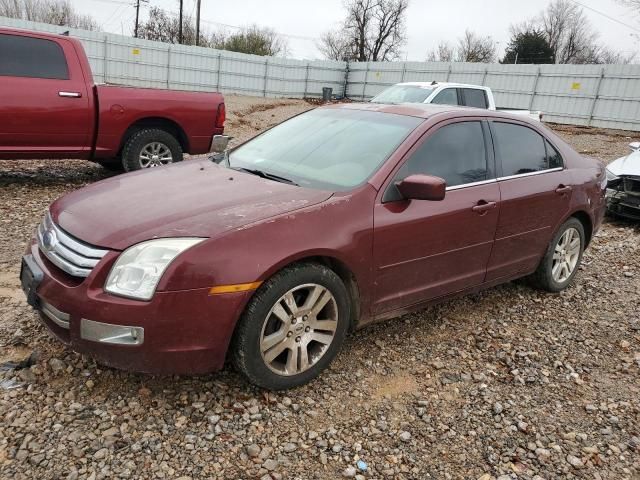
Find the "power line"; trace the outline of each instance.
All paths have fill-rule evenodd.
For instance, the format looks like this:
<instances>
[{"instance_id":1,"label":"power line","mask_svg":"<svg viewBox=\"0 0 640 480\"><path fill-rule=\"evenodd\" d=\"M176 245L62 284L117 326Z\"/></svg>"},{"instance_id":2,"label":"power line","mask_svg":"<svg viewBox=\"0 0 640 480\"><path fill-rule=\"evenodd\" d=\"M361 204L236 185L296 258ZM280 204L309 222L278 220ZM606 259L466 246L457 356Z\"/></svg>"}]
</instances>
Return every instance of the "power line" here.
<instances>
[{"instance_id":1,"label":"power line","mask_svg":"<svg viewBox=\"0 0 640 480\"><path fill-rule=\"evenodd\" d=\"M576 0L569 0L572 2L604 17L610 20L626 27L639 33L640 33L640 29L636 27L626 23L620 20L605 13L595 9Z\"/></svg>"},{"instance_id":2,"label":"power line","mask_svg":"<svg viewBox=\"0 0 640 480\"><path fill-rule=\"evenodd\" d=\"M120 17L125 10L128 5L120 5L116 6L113 12L102 24L102 28L104 28L111 23Z\"/></svg>"},{"instance_id":3,"label":"power line","mask_svg":"<svg viewBox=\"0 0 640 480\"><path fill-rule=\"evenodd\" d=\"M295 39L309 41L313 41L315 42L321 39L318 37L312 37L300 35L282 33L276 31L277 34L285 37ZM231 28L238 30L243 30L244 27L236 25L229 24L213 21L201 18L201 22L208 24L222 27ZM123 5L132 6L133 3L119 0L90 0L92 1L115 4ZM170 10L166 10L162 9L166 12L174 16L179 16L179 13Z\"/></svg>"}]
</instances>

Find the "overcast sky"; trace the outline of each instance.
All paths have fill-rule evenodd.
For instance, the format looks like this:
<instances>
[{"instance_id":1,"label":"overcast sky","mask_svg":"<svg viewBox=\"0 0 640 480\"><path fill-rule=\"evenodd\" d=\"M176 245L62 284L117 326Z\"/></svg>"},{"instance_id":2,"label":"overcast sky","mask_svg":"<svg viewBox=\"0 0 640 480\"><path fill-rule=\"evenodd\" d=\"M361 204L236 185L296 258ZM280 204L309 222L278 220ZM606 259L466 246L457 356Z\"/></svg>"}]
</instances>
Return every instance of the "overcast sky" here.
<instances>
[{"instance_id":1,"label":"overcast sky","mask_svg":"<svg viewBox=\"0 0 640 480\"><path fill-rule=\"evenodd\" d=\"M407 60L423 61L429 50L434 49L441 40L453 42L468 28L481 34L493 36L502 51L509 40L508 27L536 14L548 4L550 0L410 0L406 18L408 41L404 49ZM213 30L225 28L231 32L233 28L220 25L241 26L255 23L272 28L287 37L292 57L309 59L322 58L316 46L318 37L325 31L338 26L344 15L343 0L202 0L202 29ZM596 30L600 32L602 43L621 51L629 52L640 50L640 18L613 0L579 0L582 4L600 12L584 9ZM93 15L106 32L131 34L135 17L134 0L70 0L78 11ZM174 12L178 11L179 0L150 0L150 4ZM195 11L195 0L184 0L184 11L190 15ZM604 15L635 27L635 31L609 18ZM143 7L141 17L146 18L148 5Z\"/></svg>"}]
</instances>

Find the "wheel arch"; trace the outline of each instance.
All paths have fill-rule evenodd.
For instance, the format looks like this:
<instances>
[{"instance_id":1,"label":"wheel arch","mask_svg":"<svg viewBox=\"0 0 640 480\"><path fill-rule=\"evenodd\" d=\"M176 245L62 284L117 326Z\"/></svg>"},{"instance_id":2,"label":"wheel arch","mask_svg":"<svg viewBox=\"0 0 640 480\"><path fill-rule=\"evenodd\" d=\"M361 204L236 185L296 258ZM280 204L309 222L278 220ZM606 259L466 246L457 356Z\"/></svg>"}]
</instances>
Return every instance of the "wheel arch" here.
<instances>
[{"instance_id":1,"label":"wheel arch","mask_svg":"<svg viewBox=\"0 0 640 480\"><path fill-rule=\"evenodd\" d=\"M133 135L142 130L150 128L155 128L163 130L172 135L176 138L184 152L189 153L189 143L187 135L179 124L173 120L165 117L145 117L137 120L130 125L123 134L118 151L118 155L120 155L125 145Z\"/></svg>"},{"instance_id":2,"label":"wheel arch","mask_svg":"<svg viewBox=\"0 0 640 480\"><path fill-rule=\"evenodd\" d=\"M583 226L585 234L585 248L589 245L592 239L593 235L593 222L590 215L586 211L582 210L577 210L566 218L575 218L580 221Z\"/></svg>"},{"instance_id":3,"label":"wheel arch","mask_svg":"<svg viewBox=\"0 0 640 480\"><path fill-rule=\"evenodd\" d=\"M346 287L350 302L350 330L354 330L357 325L361 314L361 298L362 292L360 283L353 269L343 260L328 252L309 252L282 261L275 265L264 273L261 280L265 281L284 269L293 265L307 263L316 263L327 267L337 274Z\"/></svg>"}]
</instances>

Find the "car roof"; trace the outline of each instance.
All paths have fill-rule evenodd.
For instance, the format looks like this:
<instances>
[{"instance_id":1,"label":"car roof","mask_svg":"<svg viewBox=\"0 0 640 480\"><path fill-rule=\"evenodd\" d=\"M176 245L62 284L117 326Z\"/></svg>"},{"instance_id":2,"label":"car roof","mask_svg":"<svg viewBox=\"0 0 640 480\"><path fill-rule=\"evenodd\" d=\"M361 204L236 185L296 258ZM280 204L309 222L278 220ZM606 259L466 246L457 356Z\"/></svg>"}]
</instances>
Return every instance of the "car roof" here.
<instances>
[{"instance_id":1,"label":"car roof","mask_svg":"<svg viewBox=\"0 0 640 480\"><path fill-rule=\"evenodd\" d=\"M61 37L70 38L62 34L65 30L69 30L69 28L64 26L60 27L61 33L39 31L10 27L0 26L0 33L22 35L45 37L51 36L52 37Z\"/></svg>"},{"instance_id":2,"label":"car roof","mask_svg":"<svg viewBox=\"0 0 640 480\"><path fill-rule=\"evenodd\" d=\"M457 87L466 88L487 89L488 87L478 85L458 83L448 82L442 82L432 81L430 82L404 82L393 85L394 86L400 85L403 86L414 86L423 88L442 87Z\"/></svg>"},{"instance_id":3,"label":"car roof","mask_svg":"<svg viewBox=\"0 0 640 480\"><path fill-rule=\"evenodd\" d=\"M361 110L416 117L426 119L434 117L450 118L479 117L513 120L523 123L532 124L538 123L524 116L477 108L438 104L409 103L393 104L381 104L366 102L356 102L352 103L333 104L319 108L327 108L353 110Z\"/></svg>"}]
</instances>

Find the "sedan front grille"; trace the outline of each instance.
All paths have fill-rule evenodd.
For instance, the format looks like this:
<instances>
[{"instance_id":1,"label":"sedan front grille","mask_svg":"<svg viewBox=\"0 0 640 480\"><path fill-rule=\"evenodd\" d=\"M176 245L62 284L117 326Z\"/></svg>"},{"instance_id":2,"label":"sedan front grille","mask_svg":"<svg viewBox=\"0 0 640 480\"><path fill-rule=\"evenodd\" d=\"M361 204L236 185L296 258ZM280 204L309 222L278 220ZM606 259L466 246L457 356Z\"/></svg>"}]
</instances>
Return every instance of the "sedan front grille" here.
<instances>
[{"instance_id":1,"label":"sedan front grille","mask_svg":"<svg viewBox=\"0 0 640 480\"><path fill-rule=\"evenodd\" d=\"M109 250L99 249L82 242L74 238L65 232L54 223L48 212L44 219L37 229L37 238L39 249L51 262L62 270L70 275L83 278L88 277L92 270L98 263L108 252Z\"/></svg>"}]
</instances>

